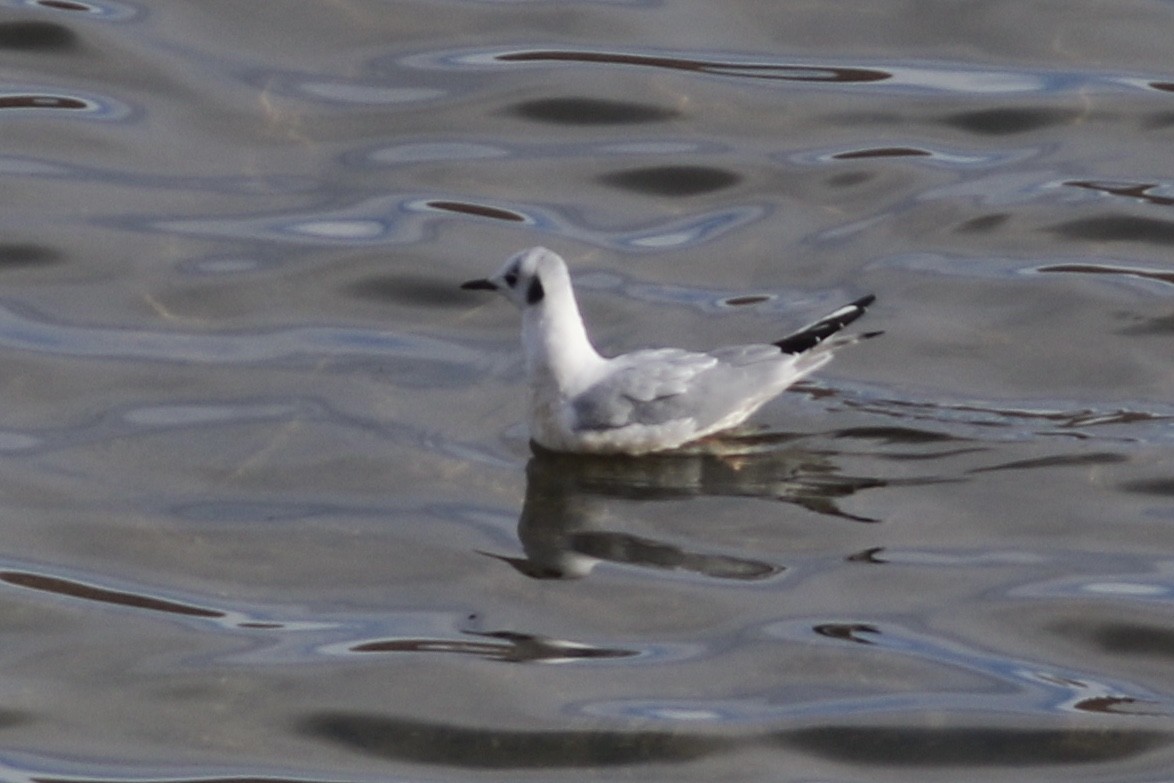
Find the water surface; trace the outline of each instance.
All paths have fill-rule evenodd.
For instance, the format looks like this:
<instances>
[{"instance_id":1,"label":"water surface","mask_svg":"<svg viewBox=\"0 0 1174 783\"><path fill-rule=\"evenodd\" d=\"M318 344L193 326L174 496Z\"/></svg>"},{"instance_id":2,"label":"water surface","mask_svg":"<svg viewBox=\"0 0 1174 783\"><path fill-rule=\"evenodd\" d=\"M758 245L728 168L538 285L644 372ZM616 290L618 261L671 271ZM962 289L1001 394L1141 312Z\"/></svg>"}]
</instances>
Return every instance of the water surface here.
<instances>
[{"instance_id":1,"label":"water surface","mask_svg":"<svg viewBox=\"0 0 1174 783\"><path fill-rule=\"evenodd\" d=\"M1169 65L1170 8L1159 4L777 6L752 3L522 2L154 3L9 0L0 4L0 163L4 209L0 211L0 672L0 776L13 780L906 780L911 773L955 780L1162 781L1174 761L1174 663L1173 294L1174 74ZM877 293L865 327L885 331L765 408L718 453L599 460L534 452L526 439L516 312L456 288L536 243L568 256L597 345L608 354L653 344L700 348L774 338L852 297Z\"/></svg>"}]
</instances>

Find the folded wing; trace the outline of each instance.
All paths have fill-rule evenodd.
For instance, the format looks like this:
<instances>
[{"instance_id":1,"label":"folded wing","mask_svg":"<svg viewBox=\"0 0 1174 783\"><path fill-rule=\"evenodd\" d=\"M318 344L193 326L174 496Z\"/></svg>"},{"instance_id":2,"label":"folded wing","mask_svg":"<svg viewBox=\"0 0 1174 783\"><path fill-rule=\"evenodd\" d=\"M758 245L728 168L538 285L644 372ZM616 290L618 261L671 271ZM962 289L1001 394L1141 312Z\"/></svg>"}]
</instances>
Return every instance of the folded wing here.
<instances>
[{"instance_id":1,"label":"folded wing","mask_svg":"<svg viewBox=\"0 0 1174 783\"><path fill-rule=\"evenodd\" d=\"M749 345L721 349L707 354L671 349L638 352L619 357L612 372L572 401L577 429L581 431L599 431L634 426L654 427L674 422L691 422L691 429L705 430L715 423L734 417L747 415L789 383L787 366L794 362L776 347L769 345Z\"/></svg>"}]
</instances>

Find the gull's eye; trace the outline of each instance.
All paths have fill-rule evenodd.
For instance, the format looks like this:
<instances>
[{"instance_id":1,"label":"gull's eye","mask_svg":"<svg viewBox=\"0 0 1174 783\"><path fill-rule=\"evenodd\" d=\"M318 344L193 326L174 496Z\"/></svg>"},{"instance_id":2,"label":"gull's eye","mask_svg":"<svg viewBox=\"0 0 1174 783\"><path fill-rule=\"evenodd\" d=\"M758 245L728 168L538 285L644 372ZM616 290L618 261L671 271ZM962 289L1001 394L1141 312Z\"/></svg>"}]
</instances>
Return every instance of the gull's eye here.
<instances>
[{"instance_id":1,"label":"gull's eye","mask_svg":"<svg viewBox=\"0 0 1174 783\"><path fill-rule=\"evenodd\" d=\"M504 274L504 279L508 286L512 288L515 287L518 281L518 276L516 272L511 271Z\"/></svg>"}]
</instances>

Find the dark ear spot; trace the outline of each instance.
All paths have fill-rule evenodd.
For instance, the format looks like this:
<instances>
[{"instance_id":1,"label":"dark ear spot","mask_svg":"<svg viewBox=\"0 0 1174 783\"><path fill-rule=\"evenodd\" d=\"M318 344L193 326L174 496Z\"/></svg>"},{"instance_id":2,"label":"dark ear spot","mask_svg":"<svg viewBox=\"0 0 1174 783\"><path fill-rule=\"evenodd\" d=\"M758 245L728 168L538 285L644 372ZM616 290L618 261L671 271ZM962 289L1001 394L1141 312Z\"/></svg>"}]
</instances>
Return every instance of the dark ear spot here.
<instances>
[{"instance_id":1,"label":"dark ear spot","mask_svg":"<svg viewBox=\"0 0 1174 783\"><path fill-rule=\"evenodd\" d=\"M537 304L543 300L545 295L544 289L539 278L535 277L531 282L527 292L527 304L532 305Z\"/></svg>"}]
</instances>

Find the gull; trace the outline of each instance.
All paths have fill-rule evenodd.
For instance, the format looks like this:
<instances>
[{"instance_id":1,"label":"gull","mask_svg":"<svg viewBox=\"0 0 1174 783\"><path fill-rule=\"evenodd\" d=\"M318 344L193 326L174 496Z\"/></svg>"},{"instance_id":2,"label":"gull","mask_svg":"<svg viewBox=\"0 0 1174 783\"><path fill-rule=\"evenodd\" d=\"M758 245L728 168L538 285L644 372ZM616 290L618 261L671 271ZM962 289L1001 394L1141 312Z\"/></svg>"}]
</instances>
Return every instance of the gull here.
<instances>
[{"instance_id":1,"label":"gull","mask_svg":"<svg viewBox=\"0 0 1174 783\"><path fill-rule=\"evenodd\" d=\"M738 425L796 381L831 361L832 350L881 333L875 332L827 339L861 316L876 297L868 295L843 306L776 342L726 347L707 352L693 352L677 348L645 349L609 358L601 356L590 341L578 307L567 266L559 255L540 246L513 255L493 277L464 282L461 289L497 291L522 311L522 339L529 396L528 426L531 438L541 447L554 452L640 454L676 449Z\"/></svg>"}]
</instances>

